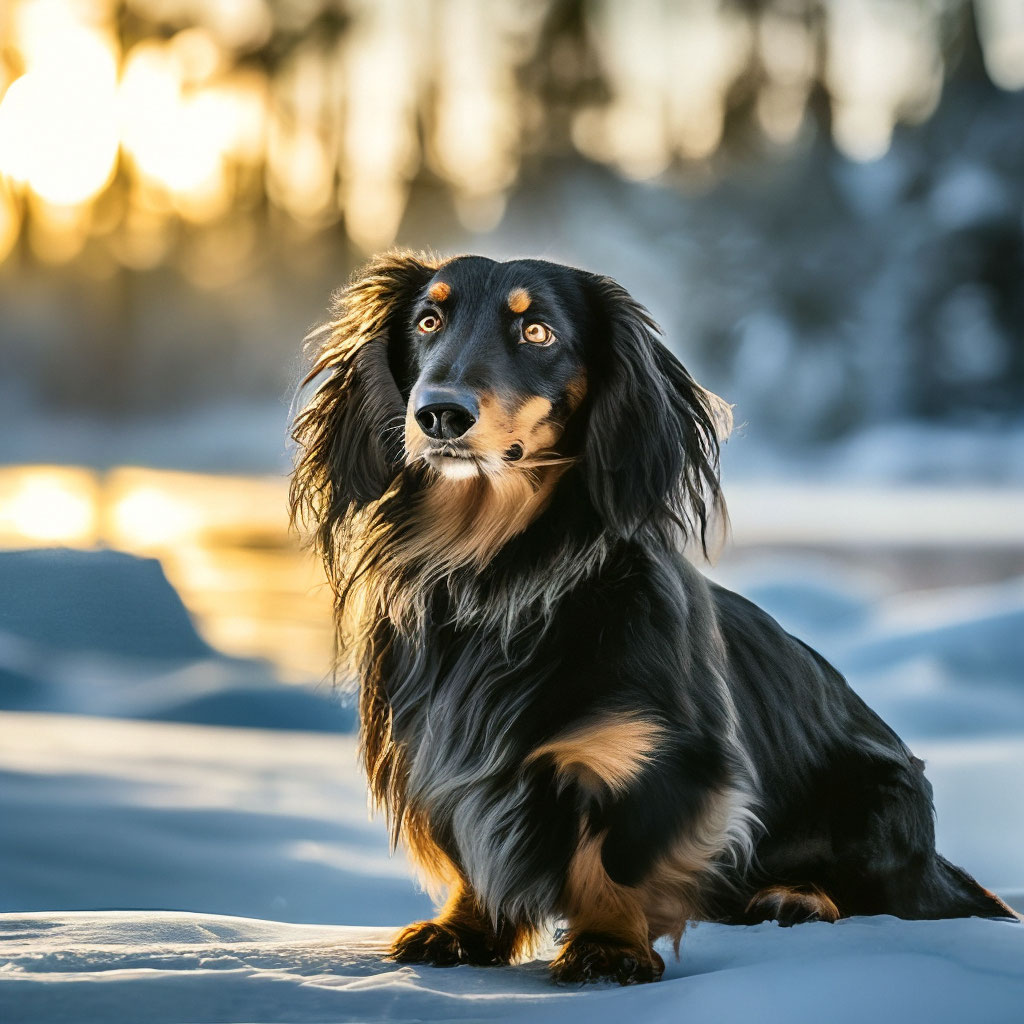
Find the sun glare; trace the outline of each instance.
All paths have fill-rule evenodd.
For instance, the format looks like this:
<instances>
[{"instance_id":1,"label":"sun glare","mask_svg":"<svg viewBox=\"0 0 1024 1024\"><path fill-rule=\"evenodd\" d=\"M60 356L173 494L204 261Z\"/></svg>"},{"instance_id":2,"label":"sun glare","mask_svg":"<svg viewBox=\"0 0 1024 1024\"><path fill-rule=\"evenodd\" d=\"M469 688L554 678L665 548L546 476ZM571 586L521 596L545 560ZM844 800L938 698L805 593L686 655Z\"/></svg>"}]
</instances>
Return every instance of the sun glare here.
<instances>
[{"instance_id":1,"label":"sun glare","mask_svg":"<svg viewBox=\"0 0 1024 1024\"><path fill-rule=\"evenodd\" d=\"M97 531L97 499L95 482L91 473L70 469L52 468L36 468L0 478L0 536L8 543L20 545L25 542L73 545L87 545L95 542Z\"/></svg>"},{"instance_id":2,"label":"sun glare","mask_svg":"<svg viewBox=\"0 0 1024 1024\"><path fill-rule=\"evenodd\" d=\"M114 503L111 514L112 532L119 544L131 550L145 550L195 536L201 525L195 512L190 506L176 499L164 490L148 487L142 487L128 492Z\"/></svg>"},{"instance_id":3,"label":"sun glare","mask_svg":"<svg viewBox=\"0 0 1024 1024\"><path fill-rule=\"evenodd\" d=\"M36 195L50 203L67 206L87 202L108 184L115 168L118 149L118 135L114 107L118 55L115 43L104 30L77 22L72 5L57 0L39 0L19 6L14 33L26 71L9 86L0 106L0 171L14 181L28 186Z\"/></svg>"},{"instance_id":4,"label":"sun glare","mask_svg":"<svg viewBox=\"0 0 1024 1024\"><path fill-rule=\"evenodd\" d=\"M340 220L356 245L369 251L392 243L401 227L413 181L426 167L448 185L460 220L472 230L489 230L501 217L541 111L520 87L525 57L538 48L546 7L517 0L348 0L342 28L312 31L319 2L272 5L262 0L10 0L0 9L0 262L25 230L32 253L48 263L66 262L84 250L91 236L105 237L112 259L132 268L152 267L169 255L177 219L206 226L258 209L263 198L305 226L322 227ZM834 140L849 157L870 161L887 151L896 123L924 119L938 102L944 74L936 3L838 0L822 5L825 44L820 46L803 4L739 5L720 0L634 0L587 5L588 40L602 68L607 100L578 106L568 122L577 150L638 180L660 176L680 159L704 166L723 144L730 93L751 68L759 75L755 117L767 140L788 145L800 135L811 85L824 74L831 97ZM995 82L1012 89L1024 84L1024 15L1019 0L975 0L987 66ZM555 60L554 77L569 80L583 66L570 48ZM96 200L110 188L118 194L98 215ZM291 43L264 51L277 32ZM107 229L95 223L100 215L115 218Z\"/></svg>"}]
</instances>

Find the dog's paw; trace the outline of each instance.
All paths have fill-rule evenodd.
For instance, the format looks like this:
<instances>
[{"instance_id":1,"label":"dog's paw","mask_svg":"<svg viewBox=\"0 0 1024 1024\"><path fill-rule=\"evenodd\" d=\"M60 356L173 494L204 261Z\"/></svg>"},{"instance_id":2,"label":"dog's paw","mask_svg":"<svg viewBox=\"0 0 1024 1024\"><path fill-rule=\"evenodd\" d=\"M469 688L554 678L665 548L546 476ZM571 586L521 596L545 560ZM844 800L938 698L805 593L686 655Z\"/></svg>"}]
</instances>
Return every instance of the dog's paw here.
<instances>
[{"instance_id":1,"label":"dog's paw","mask_svg":"<svg viewBox=\"0 0 1024 1024\"><path fill-rule=\"evenodd\" d=\"M389 958L395 961L405 963L423 963L435 966L452 966L466 962L464 949L456 931L436 921L429 920L414 923L403 929L395 938L389 952Z\"/></svg>"},{"instance_id":2,"label":"dog's paw","mask_svg":"<svg viewBox=\"0 0 1024 1024\"><path fill-rule=\"evenodd\" d=\"M388 957L396 962L409 963L421 963L441 967L469 964L479 966L487 966L509 962L498 955L494 944L486 935L456 929L440 921L430 920L411 924L401 931L393 942Z\"/></svg>"},{"instance_id":3,"label":"dog's paw","mask_svg":"<svg viewBox=\"0 0 1024 1024\"><path fill-rule=\"evenodd\" d=\"M773 920L784 926L815 921L834 922L841 916L833 900L815 885L803 886L773 886L763 889L754 896L747 907L746 913L750 922Z\"/></svg>"},{"instance_id":4,"label":"dog's paw","mask_svg":"<svg viewBox=\"0 0 1024 1024\"><path fill-rule=\"evenodd\" d=\"M638 984L656 981L660 979L664 970L664 962L659 954L652 948L646 949L623 945L607 939L582 935L566 944L550 966L554 980L561 984L577 984L611 979L622 985Z\"/></svg>"}]
</instances>

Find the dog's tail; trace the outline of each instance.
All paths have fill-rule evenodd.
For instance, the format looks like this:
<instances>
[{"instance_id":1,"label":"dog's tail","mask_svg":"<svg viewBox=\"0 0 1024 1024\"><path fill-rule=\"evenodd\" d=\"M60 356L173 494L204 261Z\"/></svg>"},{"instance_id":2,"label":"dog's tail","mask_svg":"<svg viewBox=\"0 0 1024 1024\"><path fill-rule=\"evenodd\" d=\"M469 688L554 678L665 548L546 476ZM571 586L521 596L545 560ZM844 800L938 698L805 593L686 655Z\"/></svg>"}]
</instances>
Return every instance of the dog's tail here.
<instances>
[{"instance_id":1,"label":"dog's tail","mask_svg":"<svg viewBox=\"0 0 1024 1024\"><path fill-rule=\"evenodd\" d=\"M999 897L979 884L969 873L937 854L935 860L934 886L929 886L935 901L935 917L967 917L1006 918L1020 920L1024 919Z\"/></svg>"}]
</instances>

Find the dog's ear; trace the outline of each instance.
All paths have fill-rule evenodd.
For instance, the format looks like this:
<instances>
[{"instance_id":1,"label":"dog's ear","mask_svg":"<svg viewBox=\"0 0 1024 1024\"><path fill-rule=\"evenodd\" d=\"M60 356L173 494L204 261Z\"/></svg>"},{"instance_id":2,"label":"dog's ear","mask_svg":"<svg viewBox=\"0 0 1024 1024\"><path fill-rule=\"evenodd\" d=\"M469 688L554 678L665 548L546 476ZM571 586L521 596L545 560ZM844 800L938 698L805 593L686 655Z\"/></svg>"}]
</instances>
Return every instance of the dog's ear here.
<instances>
[{"instance_id":1,"label":"dog's ear","mask_svg":"<svg viewBox=\"0 0 1024 1024\"><path fill-rule=\"evenodd\" d=\"M319 551L331 560L336 526L351 512L381 498L401 468L405 405L392 369L403 362L402 331L416 297L440 264L421 253L391 252L374 258L355 274L349 285L335 296L330 320L309 336L314 362L299 389L321 380L314 393L295 418L291 436L298 446L289 495L292 518L314 526Z\"/></svg>"},{"instance_id":2,"label":"dog's ear","mask_svg":"<svg viewBox=\"0 0 1024 1024\"><path fill-rule=\"evenodd\" d=\"M725 523L725 509L719 484L719 446L732 429L731 406L699 385L659 339L659 329L648 312L620 285L607 277L586 275L595 327L591 355L596 372L588 374L589 413L583 445L583 466L590 498L608 530L618 536L631 536L639 529L652 528L666 539L681 530L684 541L695 543L708 555L710 530Z\"/></svg>"}]
</instances>

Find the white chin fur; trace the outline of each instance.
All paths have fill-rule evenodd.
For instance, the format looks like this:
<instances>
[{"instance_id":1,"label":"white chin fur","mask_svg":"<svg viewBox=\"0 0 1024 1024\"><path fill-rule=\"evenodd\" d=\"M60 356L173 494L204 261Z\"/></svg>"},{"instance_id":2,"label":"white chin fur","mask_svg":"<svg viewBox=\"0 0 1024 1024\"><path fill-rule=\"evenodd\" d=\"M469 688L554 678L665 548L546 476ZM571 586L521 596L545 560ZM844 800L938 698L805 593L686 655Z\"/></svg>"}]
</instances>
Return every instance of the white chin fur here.
<instances>
[{"instance_id":1,"label":"white chin fur","mask_svg":"<svg viewBox=\"0 0 1024 1024\"><path fill-rule=\"evenodd\" d=\"M443 476L449 479L467 479L477 476L480 470L475 460L467 458L459 458L440 456L432 456L428 458L429 464Z\"/></svg>"}]
</instances>

